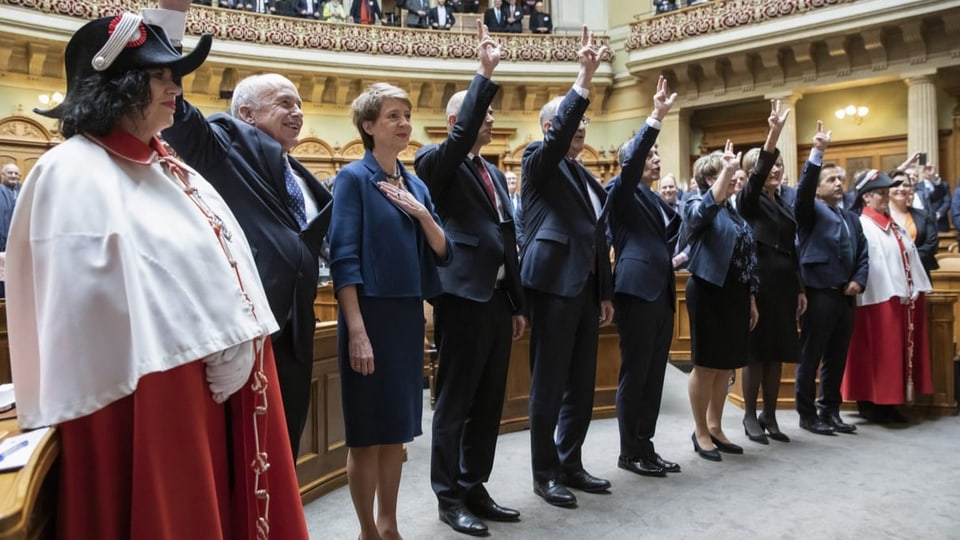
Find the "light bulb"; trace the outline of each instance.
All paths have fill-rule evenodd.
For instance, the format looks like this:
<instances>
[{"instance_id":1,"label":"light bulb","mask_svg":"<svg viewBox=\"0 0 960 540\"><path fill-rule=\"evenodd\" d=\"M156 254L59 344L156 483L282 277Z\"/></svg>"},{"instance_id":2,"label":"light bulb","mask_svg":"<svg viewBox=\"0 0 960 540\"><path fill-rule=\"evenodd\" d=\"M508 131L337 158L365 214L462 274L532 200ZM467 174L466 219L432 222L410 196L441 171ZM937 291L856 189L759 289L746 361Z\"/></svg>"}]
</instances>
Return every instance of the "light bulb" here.
<instances>
[{"instance_id":1,"label":"light bulb","mask_svg":"<svg viewBox=\"0 0 960 540\"><path fill-rule=\"evenodd\" d=\"M846 115L845 111L843 109L839 109L835 111L835 117L839 119L843 119Z\"/></svg>"},{"instance_id":2,"label":"light bulb","mask_svg":"<svg viewBox=\"0 0 960 540\"><path fill-rule=\"evenodd\" d=\"M868 108L864 106L860 106L857 110L857 115L863 117L864 117L869 114L869 110Z\"/></svg>"}]
</instances>

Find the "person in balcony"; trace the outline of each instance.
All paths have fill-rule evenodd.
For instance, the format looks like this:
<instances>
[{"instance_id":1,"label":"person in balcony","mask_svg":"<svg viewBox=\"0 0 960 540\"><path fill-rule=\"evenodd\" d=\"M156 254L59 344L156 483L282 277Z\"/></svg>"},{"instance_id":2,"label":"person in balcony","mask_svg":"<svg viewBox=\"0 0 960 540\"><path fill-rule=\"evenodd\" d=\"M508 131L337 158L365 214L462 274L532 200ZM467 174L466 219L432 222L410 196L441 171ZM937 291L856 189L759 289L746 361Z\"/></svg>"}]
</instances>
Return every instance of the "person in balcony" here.
<instances>
[{"instance_id":1,"label":"person in balcony","mask_svg":"<svg viewBox=\"0 0 960 540\"><path fill-rule=\"evenodd\" d=\"M331 0L325 4L323 10L323 20L330 22L335 22L342 23L347 21L348 14L341 1L342 0Z\"/></svg>"},{"instance_id":2,"label":"person in balcony","mask_svg":"<svg viewBox=\"0 0 960 540\"><path fill-rule=\"evenodd\" d=\"M486 25L490 32L504 32L506 21L502 4L502 0L493 0L492 7L488 8L484 13L484 24Z\"/></svg>"},{"instance_id":3,"label":"person in balcony","mask_svg":"<svg viewBox=\"0 0 960 540\"><path fill-rule=\"evenodd\" d=\"M352 101L352 117L366 150L364 157L342 168L337 176L330 236L331 272L339 305L338 326L338 355L347 455L347 477L362 539L398 539L397 502L403 459L403 444L422 434L424 318L423 300L439 295L442 290L437 267L450 265L453 247L443 230L425 183L403 167L397 156L408 147L413 128L410 119L412 104L406 91L386 83L375 83Z\"/></svg>"},{"instance_id":4,"label":"person in balcony","mask_svg":"<svg viewBox=\"0 0 960 540\"><path fill-rule=\"evenodd\" d=\"M507 0L507 4L502 6L503 16L503 31L510 33L522 33L523 9L515 2L518 0Z\"/></svg>"},{"instance_id":5,"label":"person in balcony","mask_svg":"<svg viewBox=\"0 0 960 540\"><path fill-rule=\"evenodd\" d=\"M792 206L778 194L784 178L784 166L776 145L790 110L780 111L780 100L771 100L771 112L768 119L769 131L763 147L749 150L743 158L740 170L749 172L749 176L737 198L737 211L747 220L757 240L759 287L757 298L759 317L758 325L750 335L748 362L742 372L744 407L743 427L748 438L757 443L768 444L768 437L776 441L789 442L789 437L781 431L775 417L783 362L798 363L800 350L797 322L806 310L806 302L795 243L797 225ZM762 387L763 411L757 416L757 402Z\"/></svg>"},{"instance_id":6,"label":"person in balcony","mask_svg":"<svg viewBox=\"0 0 960 540\"><path fill-rule=\"evenodd\" d=\"M428 17L430 29L449 30L456 24L456 20L453 14L452 10L448 9L445 4L445 0L437 0L437 6L430 8Z\"/></svg>"},{"instance_id":7,"label":"person in balcony","mask_svg":"<svg viewBox=\"0 0 960 540\"><path fill-rule=\"evenodd\" d=\"M861 417L876 423L907 422L907 418L896 406L911 401L917 393L931 393L932 385L924 294L932 290L917 249L906 230L891 217L889 210L889 190L900 185L899 181L875 169L862 172L854 183L858 194L856 205L861 212L860 219L869 248L869 279L863 291L858 297L853 331L841 388L845 400L856 401Z\"/></svg>"},{"instance_id":8,"label":"person in balcony","mask_svg":"<svg viewBox=\"0 0 960 540\"><path fill-rule=\"evenodd\" d=\"M529 18L529 28L532 33L543 34L550 34L553 30L553 25L550 14L544 12L544 4L542 0L538 0L534 5L534 9Z\"/></svg>"},{"instance_id":9,"label":"person in balcony","mask_svg":"<svg viewBox=\"0 0 960 540\"><path fill-rule=\"evenodd\" d=\"M429 28L429 20L430 2L427 0L407 0L404 6L407 11L406 26L410 28Z\"/></svg>"},{"instance_id":10,"label":"person in balcony","mask_svg":"<svg viewBox=\"0 0 960 540\"><path fill-rule=\"evenodd\" d=\"M252 538L267 527L276 538L304 540L308 538L277 385L263 383L277 378L269 335L278 329L243 229L221 195L201 174L167 154L157 134L174 123L182 78L199 68L210 50L210 35L201 37L192 53L181 56L162 27L147 23L140 15L126 14L92 20L77 30L65 48L67 91L62 104L38 113L57 119L65 141L45 153L33 167L19 198L8 246L8 316L11 363L20 425L27 429L56 424L60 443L56 526L59 538L118 540L134 538Z\"/></svg>"},{"instance_id":11,"label":"person in balcony","mask_svg":"<svg viewBox=\"0 0 960 540\"><path fill-rule=\"evenodd\" d=\"M742 454L744 449L729 440L723 431L721 421L731 371L747 364L750 333L758 322L756 295L759 288L756 241L748 223L728 202L734 193L733 176L740 163L740 155L733 153L733 144L728 140L722 153L718 151L696 160L693 172L700 190L685 202L683 219L689 239L689 277L686 293L691 340L691 351L694 367L689 379L688 390L695 427L692 439L694 450L704 459L722 461L721 453Z\"/></svg>"},{"instance_id":12,"label":"person in balcony","mask_svg":"<svg viewBox=\"0 0 960 540\"><path fill-rule=\"evenodd\" d=\"M321 20L323 12L324 2L323 0L298 0L296 7L296 15L302 18L317 20Z\"/></svg>"},{"instance_id":13,"label":"person in balcony","mask_svg":"<svg viewBox=\"0 0 960 540\"><path fill-rule=\"evenodd\" d=\"M379 19L383 19L381 8L378 0L354 0L350 9L350 14L355 24L372 25Z\"/></svg>"}]
</instances>

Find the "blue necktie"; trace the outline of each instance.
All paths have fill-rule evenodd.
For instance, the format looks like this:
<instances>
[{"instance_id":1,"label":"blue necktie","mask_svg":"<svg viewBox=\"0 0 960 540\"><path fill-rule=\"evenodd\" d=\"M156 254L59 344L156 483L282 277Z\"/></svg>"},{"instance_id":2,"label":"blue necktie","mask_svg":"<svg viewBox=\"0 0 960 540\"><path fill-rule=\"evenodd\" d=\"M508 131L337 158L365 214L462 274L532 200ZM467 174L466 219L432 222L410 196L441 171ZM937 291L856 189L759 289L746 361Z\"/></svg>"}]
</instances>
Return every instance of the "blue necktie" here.
<instances>
[{"instance_id":1,"label":"blue necktie","mask_svg":"<svg viewBox=\"0 0 960 540\"><path fill-rule=\"evenodd\" d=\"M288 204L301 230L305 229L307 224L304 195L293 174L292 168L289 162L285 160L285 183L288 196Z\"/></svg>"}]
</instances>

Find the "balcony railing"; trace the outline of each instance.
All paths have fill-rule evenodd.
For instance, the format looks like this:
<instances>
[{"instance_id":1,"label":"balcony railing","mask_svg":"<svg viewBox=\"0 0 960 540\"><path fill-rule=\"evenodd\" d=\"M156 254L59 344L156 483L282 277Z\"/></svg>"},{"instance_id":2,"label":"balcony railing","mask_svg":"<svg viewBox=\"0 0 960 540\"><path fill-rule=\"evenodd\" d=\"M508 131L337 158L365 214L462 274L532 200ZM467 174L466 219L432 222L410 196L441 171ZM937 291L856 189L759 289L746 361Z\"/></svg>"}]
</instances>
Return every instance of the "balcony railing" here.
<instances>
[{"instance_id":1,"label":"balcony railing","mask_svg":"<svg viewBox=\"0 0 960 540\"><path fill-rule=\"evenodd\" d=\"M216 39L315 50L419 58L471 59L476 57L476 32L470 29L446 31L411 29L389 26L371 26L346 23L334 23L237 11L193 5L187 15L187 35L212 34ZM565 35L498 34L504 60L514 62L577 62L580 36ZM0 0L0 4L15 6L52 14L88 19L114 15L123 11L134 11L156 4L135 0ZM607 36L594 36L599 45L610 45ZM602 60L610 63L614 57L609 48Z\"/></svg>"}]
</instances>

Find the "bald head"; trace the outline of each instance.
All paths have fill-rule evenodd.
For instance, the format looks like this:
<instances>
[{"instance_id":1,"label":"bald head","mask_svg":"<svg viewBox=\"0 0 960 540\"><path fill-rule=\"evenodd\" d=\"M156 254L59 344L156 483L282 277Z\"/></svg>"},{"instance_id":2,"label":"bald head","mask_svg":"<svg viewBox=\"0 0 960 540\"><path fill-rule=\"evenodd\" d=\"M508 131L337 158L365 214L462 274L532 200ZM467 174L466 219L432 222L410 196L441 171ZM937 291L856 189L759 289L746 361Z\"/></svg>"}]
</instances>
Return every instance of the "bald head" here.
<instances>
[{"instance_id":1,"label":"bald head","mask_svg":"<svg viewBox=\"0 0 960 540\"><path fill-rule=\"evenodd\" d=\"M20 177L21 173L19 167L13 163L4 164L0 171L0 179L2 179L3 184L11 188L14 188L18 186L20 182Z\"/></svg>"}]
</instances>

